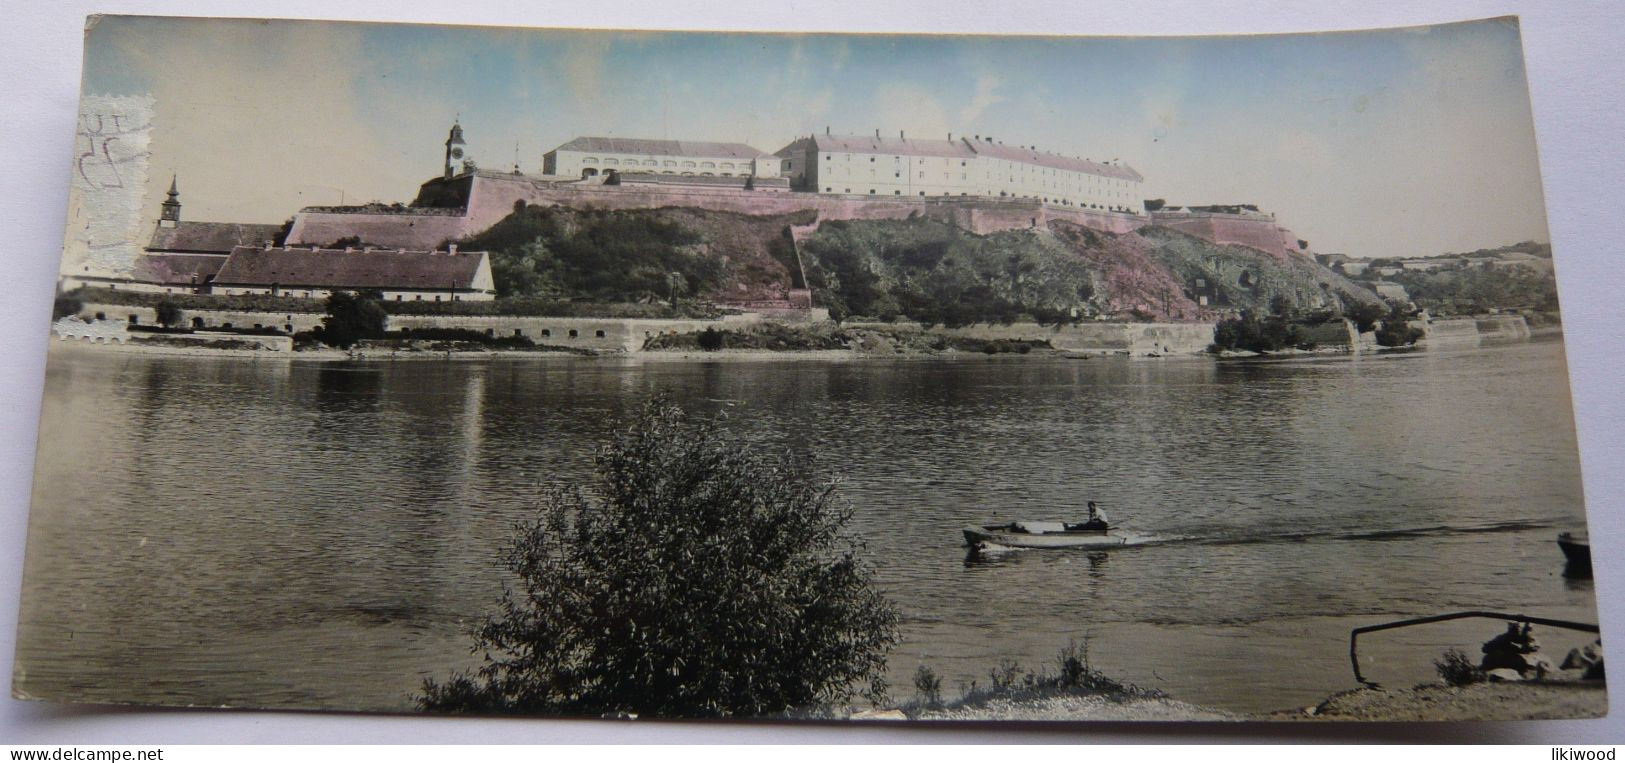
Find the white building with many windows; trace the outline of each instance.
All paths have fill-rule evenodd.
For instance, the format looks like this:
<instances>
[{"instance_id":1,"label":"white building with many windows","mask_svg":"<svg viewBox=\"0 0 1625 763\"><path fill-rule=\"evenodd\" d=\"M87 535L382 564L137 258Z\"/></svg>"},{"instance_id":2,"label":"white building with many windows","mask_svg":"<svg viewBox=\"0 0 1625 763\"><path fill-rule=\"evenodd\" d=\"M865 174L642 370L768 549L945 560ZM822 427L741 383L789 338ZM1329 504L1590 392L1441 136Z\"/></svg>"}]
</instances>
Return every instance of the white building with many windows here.
<instances>
[{"instance_id":1,"label":"white building with many windows","mask_svg":"<svg viewBox=\"0 0 1625 763\"><path fill-rule=\"evenodd\" d=\"M1144 178L1131 167L1117 162L1097 162L1026 147L1012 146L983 137L937 140L881 137L877 130L876 136L817 135L801 138L776 152L794 189L825 194L931 197L979 197L1033 200L1062 207L1134 213L1143 213L1141 186Z\"/></svg>"},{"instance_id":2,"label":"white building with many windows","mask_svg":"<svg viewBox=\"0 0 1625 763\"><path fill-rule=\"evenodd\" d=\"M544 154L543 175L589 178L612 174L653 174L692 176L778 178L780 174L780 159L745 144L627 138L578 137Z\"/></svg>"}]
</instances>

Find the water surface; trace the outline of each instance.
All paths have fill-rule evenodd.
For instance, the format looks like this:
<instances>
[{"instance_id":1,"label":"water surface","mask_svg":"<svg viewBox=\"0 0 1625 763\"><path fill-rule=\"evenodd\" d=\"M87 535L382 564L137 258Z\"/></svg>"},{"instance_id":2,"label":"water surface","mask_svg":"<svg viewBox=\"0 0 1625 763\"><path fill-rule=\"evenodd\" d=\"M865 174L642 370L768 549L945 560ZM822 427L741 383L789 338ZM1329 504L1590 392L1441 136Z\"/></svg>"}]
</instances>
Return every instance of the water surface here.
<instances>
[{"instance_id":1,"label":"water surface","mask_svg":"<svg viewBox=\"0 0 1625 763\"><path fill-rule=\"evenodd\" d=\"M1346 653L1348 628L1405 616L1484 608L1596 621L1591 586L1563 579L1555 532L1584 523L1578 463L1561 341L1542 341L1463 350L1267 361L1018 359L695 362L545 358L480 361L363 362L151 356L54 347L50 359L19 636L17 687L33 696L88 701L403 710L423 678L474 665L467 634L502 590L493 554L549 483L587 478L594 448L651 393L663 392L765 447L800 449L840 478L883 584L905 613L904 640L891 658L895 694L906 698L915 666L931 665L951 691L979 680L1004 657L1042 668L1069 639L1087 639L1095 667L1184 700L1247 712L1298 706L1354 685ZM985 520L1067 518L1093 498L1121 525L1160 542L1102 553L1032 552L968 560L958 528ZM1401 686L1430 678L1430 661L1447 645L1475 649L1500 626L1477 621L1371 638L1369 674ZM1575 639L1551 632L1548 649Z\"/></svg>"}]
</instances>

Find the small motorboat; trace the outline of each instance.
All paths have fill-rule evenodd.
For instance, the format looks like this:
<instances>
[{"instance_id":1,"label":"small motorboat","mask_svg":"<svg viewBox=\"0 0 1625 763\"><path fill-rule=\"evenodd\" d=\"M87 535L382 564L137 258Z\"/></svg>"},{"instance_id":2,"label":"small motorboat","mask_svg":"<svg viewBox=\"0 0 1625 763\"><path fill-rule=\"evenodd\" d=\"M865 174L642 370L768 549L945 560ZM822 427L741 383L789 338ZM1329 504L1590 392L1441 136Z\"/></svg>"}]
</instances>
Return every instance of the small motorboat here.
<instances>
[{"instance_id":1,"label":"small motorboat","mask_svg":"<svg viewBox=\"0 0 1625 763\"><path fill-rule=\"evenodd\" d=\"M1127 545L1128 537L1112 531L1105 523L1072 523L1041 521L1017 521L1003 524L965 527L962 531L967 543L974 549L994 547L1015 548L1070 548L1101 549Z\"/></svg>"},{"instance_id":2,"label":"small motorboat","mask_svg":"<svg viewBox=\"0 0 1625 763\"><path fill-rule=\"evenodd\" d=\"M1585 530L1576 532L1563 532L1558 535L1557 542L1567 560L1565 575L1569 577L1581 577L1588 578L1592 576L1592 565L1588 534Z\"/></svg>"}]
</instances>

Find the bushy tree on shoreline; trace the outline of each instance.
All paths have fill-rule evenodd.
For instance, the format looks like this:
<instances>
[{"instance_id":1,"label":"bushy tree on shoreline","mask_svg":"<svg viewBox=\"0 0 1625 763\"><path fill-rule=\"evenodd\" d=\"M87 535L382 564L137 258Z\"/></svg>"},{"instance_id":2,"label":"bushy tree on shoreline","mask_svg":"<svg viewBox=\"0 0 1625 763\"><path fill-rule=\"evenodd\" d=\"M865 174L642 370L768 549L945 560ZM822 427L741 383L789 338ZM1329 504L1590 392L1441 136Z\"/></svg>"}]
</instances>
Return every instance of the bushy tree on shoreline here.
<instances>
[{"instance_id":1,"label":"bushy tree on shoreline","mask_svg":"<svg viewBox=\"0 0 1625 763\"><path fill-rule=\"evenodd\" d=\"M672 717L759 715L844 703L861 693L876 702L883 698L886 654L898 638L896 610L877 589L858 542L844 530L852 509L804 462L788 455L768 455L724 435L713 423L694 421L673 405L657 399L596 455L598 478L589 490L569 486L548 492L534 521L521 526L502 560L519 581L475 635L474 652L486 655L483 667L444 682L426 681L417 703L424 710L444 712L589 715L620 713Z\"/></svg>"}]
</instances>

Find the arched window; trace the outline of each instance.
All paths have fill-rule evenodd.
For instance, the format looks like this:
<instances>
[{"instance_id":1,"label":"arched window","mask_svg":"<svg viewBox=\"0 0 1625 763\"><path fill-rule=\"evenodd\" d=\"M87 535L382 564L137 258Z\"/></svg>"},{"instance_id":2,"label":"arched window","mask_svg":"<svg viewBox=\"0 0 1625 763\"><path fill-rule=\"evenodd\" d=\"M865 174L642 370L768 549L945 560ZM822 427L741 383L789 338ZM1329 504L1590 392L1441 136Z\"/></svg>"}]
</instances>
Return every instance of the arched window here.
<instances>
[{"instance_id":1,"label":"arched window","mask_svg":"<svg viewBox=\"0 0 1625 763\"><path fill-rule=\"evenodd\" d=\"M593 164L598 163L599 159L595 157L586 157L581 160L585 164Z\"/></svg>"},{"instance_id":2,"label":"arched window","mask_svg":"<svg viewBox=\"0 0 1625 763\"><path fill-rule=\"evenodd\" d=\"M588 167L583 169L581 175L582 178L594 177L599 173L595 168Z\"/></svg>"},{"instance_id":3,"label":"arched window","mask_svg":"<svg viewBox=\"0 0 1625 763\"><path fill-rule=\"evenodd\" d=\"M716 169L716 164L712 162L707 161L705 162L701 162L700 165L701 168Z\"/></svg>"},{"instance_id":4,"label":"arched window","mask_svg":"<svg viewBox=\"0 0 1625 763\"><path fill-rule=\"evenodd\" d=\"M620 164L619 160L612 158L607 158L602 162L607 166L617 166Z\"/></svg>"},{"instance_id":5,"label":"arched window","mask_svg":"<svg viewBox=\"0 0 1625 763\"><path fill-rule=\"evenodd\" d=\"M692 161L684 161L682 164L683 167L688 168L693 168L697 165Z\"/></svg>"},{"instance_id":6,"label":"arched window","mask_svg":"<svg viewBox=\"0 0 1625 763\"><path fill-rule=\"evenodd\" d=\"M651 159L642 161L642 166L658 166L659 164L657 160Z\"/></svg>"}]
</instances>

